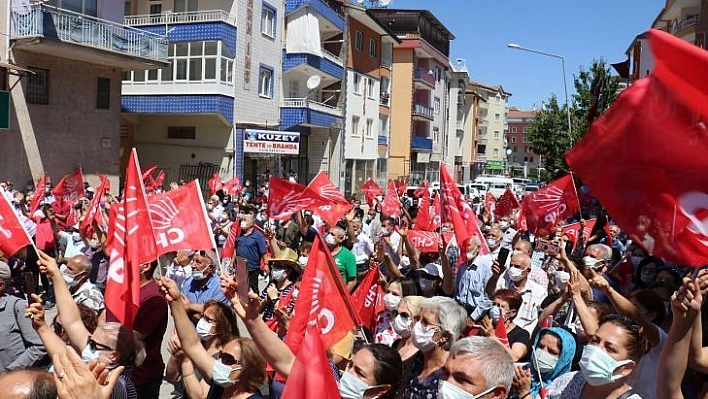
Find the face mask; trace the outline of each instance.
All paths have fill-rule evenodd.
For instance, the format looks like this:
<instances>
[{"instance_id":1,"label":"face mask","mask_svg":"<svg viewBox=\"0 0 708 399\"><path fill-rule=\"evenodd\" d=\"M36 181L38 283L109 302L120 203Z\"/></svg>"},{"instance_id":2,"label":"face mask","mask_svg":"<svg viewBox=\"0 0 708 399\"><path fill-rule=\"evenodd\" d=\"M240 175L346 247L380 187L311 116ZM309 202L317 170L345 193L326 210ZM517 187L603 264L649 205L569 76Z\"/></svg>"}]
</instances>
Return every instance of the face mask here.
<instances>
[{"instance_id":1,"label":"face mask","mask_svg":"<svg viewBox=\"0 0 708 399\"><path fill-rule=\"evenodd\" d=\"M207 204L206 207L206 209L210 211L214 209L214 205L212 204Z\"/></svg>"},{"instance_id":2,"label":"face mask","mask_svg":"<svg viewBox=\"0 0 708 399\"><path fill-rule=\"evenodd\" d=\"M556 271L554 274L554 280L556 284L559 288L563 288L566 285L570 278L570 274L564 271Z\"/></svg>"},{"instance_id":3,"label":"face mask","mask_svg":"<svg viewBox=\"0 0 708 399\"><path fill-rule=\"evenodd\" d=\"M92 249L96 249L100 247L100 243L99 240L91 240L89 241L89 245Z\"/></svg>"},{"instance_id":4,"label":"face mask","mask_svg":"<svg viewBox=\"0 0 708 399\"><path fill-rule=\"evenodd\" d=\"M513 250L512 255L512 256L514 255L518 255L523 254L523 252L519 250Z\"/></svg>"},{"instance_id":5,"label":"face mask","mask_svg":"<svg viewBox=\"0 0 708 399\"><path fill-rule=\"evenodd\" d=\"M109 365L112 361L109 359L99 351L97 350L92 350L90 346L86 344L86 346L83 350L81 355L83 362L87 364L91 361L100 358L98 357L103 357L107 362Z\"/></svg>"},{"instance_id":6,"label":"face mask","mask_svg":"<svg viewBox=\"0 0 708 399\"><path fill-rule=\"evenodd\" d=\"M434 290L434 281L426 278L420 278L419 283L421 289L424 296L427 294L432 294Z\"/></svg>"},{"instance_id":7,"label":"face mask","mask_svg":"<svg viewBox=\"0 0 708 399\"><path fill-rule=\"evenodd\" d=\"M205 279L206 277L203 270L197 271L193 270L192 273L192 278L197 281L200 281Z\"/></svg>"},{"instance_id":8,"label":"face mask","mask_svg":"<svg viewBox=\"0 0 708 399\"><path fill-rule=\"evenodd\" d=\"M514 282L518 282L524 279L524 271L521 270L515 267L510 267L508 272L510 279Z\"/></svg>"},{"instance_id":9,"label":"face mask","mask_svg":"<svg viewBox=\"0 0 708 399\"><path fill-rule=\"evenodd\" d=\"M224 214L223 214L221 215L220 216L219 221L222 222L222 223L227 221L228 219L228 215Z\"/></svg>"},{"instance_id":10,"label":"face mask","mask_svg":"<svg viewBox=\"0 0 708 399\"><path fill-rule=\"evenodd\" d=\"M409 319L404 317L399 314L394 319L392 326L395 333L402 337L406 337L411 335L410 326L411 323Z\"/></svg>"},{"instance_id":11,"label":"face mask","mask_svg":"<svg viewBox=\"0 0 708 399\"><path fill-rule=\"evenodd\" d=\"M202 317L199 321L196 326L196 331L199 336L201 340L205 340L210 337L214 335L211 331L214 324L209 322L204 318Z\"/></svg>"},{"instance_id":12,"label":"face mask","mask_svg":"<svg viewBox=\"0 0 708 399\"><path fill-rule=\"evenodd\" d=\"M632 256L631 259L631 261L634 266L638 266L640 262L644 259L642 256Z\"/></svg>"},{"instance_id":13,"label":"face mask","mask_svg":"<svg viewBox=\"0 0 708 399\"><path fill-rule=\"evenodd\" d=\"M497 244L497 240L493 238L490 238L486 239L486 241L487 244L490 249L492 248L496 248Z\"/></svg>"},{"instance_id":14,"label":"face mask","mask_svg":"<svg viewBox=\"0 0 708 399\"><path fill-rule=\"evenodd\" d=\"M275 282L276 280L277 282L282 281L287 277L287 273L286 269L273 269L271 272L271 276Z\"/></svg>"},{"instance_id":15,"label":"face mask","mask_svg":"<svg viewBox=\"0 0 708 399\"><path fill-rule=\"evenodd\" d=\"M506 230L509 226L508 222L504 221L503 221L499 223L499 227L503 230Z\"/></svg>"},{"instance_id":16,"label":"face mask","mask_svg":"<svg viewBox=\"0 0 708 399\"><path fill-rule=\"evenodd\" d=\"M580 369L588 384L595 386L605 385L614 382L623 377L618 375L613 374L617 368L632 362L631 360L616 361L612 357L599 347L595 345L586 345L579 363Z\"/></svg>"},{"instance_id":17,"label":"face mask","mask_svg":"<svg viewBox=\"0 0 708 399\"><path fill-rule=\"evenodd\" d=\"M435 329L431 328L430 327L426 328L422 326L421 322L416 322L413 329L412 334L412 342L414 346L422 352L427 352L431 350L435 347L435 342L431 341L435 333Z\"/></svg>"},{"instance_id":18,"label":"face mask","mask_svg":"<svg viewBox=\"0 0 708 399\"><path fill-rule=\"evenodd\" d=\"M539 348L534 348L534 355L536 359L538 364L538 368L542 375L551 372L555 367L558 361L558 357L552 355L544 350Z\"/></svg>"},{"instance_id":19,"label":"face mask","mask_svg":"<svg viewBox=\"0 0 708 399\"><path fill-rule=\"evenodd\" d=\"M471 250L466 253L467 259L469 261L473 260L476 256L477 255L476 251Z\"/></svg>"},{"instance_id":20,"label":"face mask","mask_svg":"<svg viewBox=\"0 0 708 399\"><path fill-rule=\"evenodd\" d=\"M247 230L250 226L248 222L244 221L243 220L240 224L241 229L243 230Z\"/></svg>"},{"instance_id":21,"label":"face mask","mask_svg":"<svg viewBox=\"0 0 708 399\"><path fill-rule=\"evenodd\" d=\"M68 270L66 265L62 265L60 269L60 271L68 287L71 288L74 286L76 276L70 274L66 271Z\"/></svg>"},{"instance_id":22,"label":"face mask","mask_svg":"<svg viewBox=\"0 0 708 399\"><path fill-rule=\"evenodd\" d=\"M596 259L589 256L585 256L584 258L583 256L583 261L586 266L586 267L593 268L599 262Z\"/></svg>"},{"instance_id":23,"label":"face mask","mask_svg":"<svg viewBox=\"0 0 708 399\"><path fill-rule=\"evenodd\" d=\"M337 241L333 234L328 234L325 238L326 244L330 246L335 246L337 245Z\"/></svg>"},{"instance_id":24,"label":"face mask","mask_svg":"<svg viewBox=\"0 0 708 399\"><path fill-rule=\"evenodd\" d=\"M224 364L220 361L216 360L218 361L214 361L212 368L212 381L218 385L222 387L229 387L237 383L239 381L229 378L231 372L241 369L241 366L234 366L232 367Z\"/></svg>"},{"instance_id":25,"label":"face mask","mask_svg":"<svg viewBox=\"0 0 708 399\"><path fill-rule=\"evenodd\" d=\"M646 230L646 226L642 224L638 224L640 225L637 225L637 230L640 232L645 232Z\"/></svg>"},{"instance_id":26,"label":"face mask","mask_svg":"<svg viewBox=\"0 0 708 399\"><path fill-rule=\"evenodd\" d=\"M495 324L499 322L501 314L501 310L499 306L495 305L489 310L489 315L493 322L493 324Z\"/></svg>"},{"instance_id":27,"label":"face mask","mask_svg":"<svg viewBox=\"0 0 708 399\"><path fill-rule=\"evenodd\" d=\"M438 396L436 397L439 399L474 399L481 398L486 395L493 391L497 387L493 387L486 390L477 395L471 394L463 390L455 385L451 383L441 379L439 382Z\"/></svg>"},{"instance_id":28,"label":"face mask","mask_svg":"<svg viewBox=\"0 0 708 399\"><path fill-rule=\"evenodd\" d=\"M303 268L305 268L307 264L308 260L308 256L300 256L298 259L298 264Z\"/></svg>"},{"instance_id":29,"label":"face mask","mask_svg":"<svg viewBox=\"0 0 708 399\"><path fill-rule=\"evenodd\" d=\"M367 390L371 388L369 385L359 379L348 371L345 371L342 376L339 383L339 392L342 399L358 399L363 398L364 394Z\"/></svg>"},{"instance_id":30,"label":"face mask","mask_svg":"<svg viewBox=\"0 0 708 399\"><path fill-rule=\"evenodd\" d=\"M82 239L80 234L78 233L73 233L72 236L73 241L76 242L80 242Z\"/></svg>"},{"instance_id":31,"label":"face mask","mask_svg":"<svg viewBox=\"0 0 708 399\"><path fill-rule=\"evenodd\" d=\"M642 282L642 283L647 285L653 282L656 276L652 273L641 273L640 278L640 279Z\"/></svg>"},{"instance_id":32,"label":"face mask","mask_svg":"<svg viewBox=\"0 0 708 399\"><path fill-rule=\"evenodd\" d=\"M395 310L398 306L400 302L401 298L390 293L386 293L384 296L384 302L386 310L391 311Z\"/></svg>"}]
</instances>

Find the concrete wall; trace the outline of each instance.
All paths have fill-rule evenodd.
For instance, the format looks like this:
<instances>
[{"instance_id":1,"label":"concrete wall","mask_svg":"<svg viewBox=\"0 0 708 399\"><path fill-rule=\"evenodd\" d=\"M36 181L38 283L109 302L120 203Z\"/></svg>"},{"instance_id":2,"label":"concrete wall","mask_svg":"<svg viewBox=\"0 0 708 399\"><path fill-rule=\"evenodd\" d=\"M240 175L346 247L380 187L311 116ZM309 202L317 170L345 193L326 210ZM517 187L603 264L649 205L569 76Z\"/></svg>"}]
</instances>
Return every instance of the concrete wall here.
<instances>
[{"instance_id":1,"label":"concrete wall","mask_svg":"<svg viewBox=\"0 0 708 399\"><path fill-rule=\"evenodd\" d=\"M345 122L345 159L365 159L372 160L377 158L378 146L378 135L380 130L379 109L378 103L379 93L379 81L370 76L359 74L361 77L361 90L358 94L354 92L354 75L356 72L349 69L347 72L347 90L346 113L347 119ZM369 97L366 80L371 78L374 83L372 95ZM369 119L372 121L371 134L367 136L366 126ZM354 131L353 120L355 116L359 118L358 131Z\"/></svg>"},{"instance_id":2,"label":"concrete wall","mask_svg":"<svg viewBox=\"0 0 708 399\"><path fill-rule=\"evenodd\" d=\"M403 161L410 160L411 128L412 93L412 83L414 63L413 49L394 48L393 67L393 74L391 94L389 150L388 175L391 180L410 173L410 166Z\"/></svg>"},{"instance_id":3,"label":"concrete wall","mask_svg":"<svg viewBox=\"0 0 708 399\"><path fill-rule=\"evenodd\" d=\"M2 132L2 144L0 148L0 169L4 178L8 178L18 183L17 187L22 187L33 178L37 179L46 171L56 183L62 175L69 173L81 166L86 175L101 173L111 176L113 191L117 190L118 184L120 140L120 97L121 73L119 69L22 51L15 50L12 55L14 61L18 66L49 69L49 105L26 104L26 77L12 91L11 130ZM111 79L110 109L96 109L97 81L99 77ZM18 78L13 76L11 80L12 85Z\"/></svg>"}]
</instances>

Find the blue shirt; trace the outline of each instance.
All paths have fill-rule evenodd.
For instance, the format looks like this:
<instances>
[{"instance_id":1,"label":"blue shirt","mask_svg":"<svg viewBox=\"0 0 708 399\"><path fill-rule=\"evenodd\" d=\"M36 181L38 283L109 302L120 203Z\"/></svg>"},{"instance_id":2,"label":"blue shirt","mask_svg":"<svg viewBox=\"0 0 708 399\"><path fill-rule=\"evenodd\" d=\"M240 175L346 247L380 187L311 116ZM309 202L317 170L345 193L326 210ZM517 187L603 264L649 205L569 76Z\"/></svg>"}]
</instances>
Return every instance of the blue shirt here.
<instances>
[{"instance_id":1,"label":"blue shirt","mask_svg":"<svg viewBox=\"0 0 708 399\"><path fill-rule=\"evenodd\" d=\"M254 229L249 235L246 235L242 232L237 239L236 244L236 255L247 259L248 271L259 270L261 258L265 255L267 251L266 240L262 233Z\"/></svg>"},{"instance_id":2,"label":"blue shirt","mask_svg":"<svg viewBox=\"0 0 708 399\"><path fill-rule=\"evenodd\" d=\"M470 264L464 265L460 265L457 275L457 281L455 298L458 302L463 303L475 308L470 317L474 319L479 318L486 308L488 304L482 304L488 300L486 293L486 286L492 275L491 266L492 268L492 257L489 255L483 255L478 257Z\"/></svg>"},{"instance_id":3,"label":"blue shirt","mask_svg":"<svg viewBox=\"0 0 708 399\"><path fill-rule=\"evenodd\" d=\"M208 279L206 284L202 285L191 277L186 280L181 287L181 291L186 298L192 303L204 303L210 300L217 300L226 304L230 305L229 301L221 291L219 278L216 274L212 274Z\"/></svg>"}]
</instances>

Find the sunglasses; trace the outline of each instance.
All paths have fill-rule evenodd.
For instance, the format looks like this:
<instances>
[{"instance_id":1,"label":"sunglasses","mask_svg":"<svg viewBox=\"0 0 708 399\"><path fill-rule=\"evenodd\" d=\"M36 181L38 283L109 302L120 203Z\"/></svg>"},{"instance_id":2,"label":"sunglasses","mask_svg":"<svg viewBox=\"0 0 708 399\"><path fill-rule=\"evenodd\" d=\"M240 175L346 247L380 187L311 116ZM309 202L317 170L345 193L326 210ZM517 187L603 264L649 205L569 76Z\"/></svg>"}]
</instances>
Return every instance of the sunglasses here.
<instances>
[{"instance_id":1,"label":"sunglasses","mask_svg":"<svg viewBox=\"0 0 708 399\"><path fill-rule=\"evenodd\" d=\"M106 351L111 351L111 352L115 351L115 349L107 345L101 344L92 339L93 338L89 336L88 343L89 348L93 351L101 350Z\"/></svg>"},{"instance_id":2,"label":"sunglasses","mask_svg":"<svg viewBox=\"0 0 708 399\"><path fill-rule=\"evenodd\" d=\"M227 353L221 351L219 359L225 365L229 366L236 365L241 365L241 361L240 360L236 360L233 356Z\"/></svg>"}]
</instances>

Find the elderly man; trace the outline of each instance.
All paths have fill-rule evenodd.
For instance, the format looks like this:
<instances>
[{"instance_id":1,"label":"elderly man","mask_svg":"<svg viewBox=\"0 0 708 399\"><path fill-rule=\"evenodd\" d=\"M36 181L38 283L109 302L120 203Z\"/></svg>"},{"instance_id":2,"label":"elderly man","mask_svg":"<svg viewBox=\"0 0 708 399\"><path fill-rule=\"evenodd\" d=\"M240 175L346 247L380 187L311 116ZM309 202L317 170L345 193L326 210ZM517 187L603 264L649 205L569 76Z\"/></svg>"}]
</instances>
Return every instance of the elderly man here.
<instances>
[{"instance_id":1,"label":"elderly man","mask_svg":"<svg viewBox=\"0 0 708 399\"><path fill-rule=\"evenodd\" d=\"M455 299L467 312L469 317L474 320L479 319L491 304L486 294L485 289L489 280L491 277L492 257L486 255L478 256L481 244L477 237L472 237L469 241L465 252L466 254L467 263L459 266L457 271Z\"/></svg>"},{"instance_id":2,"label":"elderly man","mask_svg":"<svg viewBox=\"0 0 708 399\"><path fill-rule=\"evenodd\" d=\"M57 399L57 388L52 374L44 370L36 369L20 369L0 374L0 390L4 399Z\"/></svg>"},{"instance_id":3,"label":"elderly man","mask_svg":"<svg viewBox=\"0 0 708 399\"><path fill-rule=\"evenodd\" d=\"M100 289L90 282L89 278L92 270L92 263L90 258L85 255L75 255L67 260L66 264L61 266L61 273L68 287L74 301L78 304L82 304L94 310L98 316L105 308L104 297Z\"/></svg>"},{"instance_id":4,"label":"elderly man","mask_svg":"<svg viewBox=\"0 0 708 399\"><path fill-rule=\"evenodd\" d=\"M26 301L7 294L7 290L11 276L11 271L7 263L0 261L0 338L0 372L24 368L33 367L46 356L46 351L41 340L33 328L30 320L24 316L27 305Z\"/></svg>"},{"instance_id":5,"label":"elderly man","mask_svg":"<svg viewBox=\"0 0 708 399\"><path fill-rule=\"evenodd\" d=\"M513 360L504 347L497 342L487 337L478 337L474 336L459 340L453 344L446 362L443 368L445 378L439 383L438 399L447 399L465 397L500 399L506 398L511 386L514 376L514 367Z\"/></svg>"},{"instance_id":6,"label":"elderly man","mask_svg":"<svg viewBox=\"0 0 708 399\"><path fill-rule=\"evenodd\" d=\"M217 262L215 251L210 250L208 251L199 251L194 254L191 277L185 280L180 289L184 297L188 299L190 303L187 308L189 312L198 313L202 313L203 304L210 300L217 300L229 305L228 300L221 291L219 276L215 273Z\"/></svg>"},{"instance_id":7,"label":"elderly man","mask_svg":"<svg viewBox=\"0 0 708 399\"><path fill-rule=\"evenodd\" d=\"M531 269L528 276L529 280L533 281L543 287L549 287L549 279L548 274L543 268L533 265L533 260L532 262ZM527 240L518 240L513 247L514 254L521 253L527 254L528 256L532 257L533 251L531 242Z\"/></svg>"},{"instance_id":8,"label":"elderly man","mask_svg":"<svg viewBox=\"0 0 708 399\"><path fill-rule=\"evenodd\" d=\"M523 328L532 334L538 320L538 315L541 308L541 304L548 294L547 287L542 287L527 278L531 270L531 258L526 254L514 254L511 258L510 266L504 273L503 278L500 278L504 269L495 261L492 267L492 276L488 282L486 288L487 294L491 297L497 289L515 289L521 296L523 301L517 315L514 319L514 323Z\"/></svg>"},{"instance_id":9,"label":"elderly man","mask_svg":"<svg viewBox=\"0 0 708 399\"><path fill-rule=\"evenodd\" d=\"M356 259L350 250L343 246L343 243L346 237L344 231L341 227L335 226L330 228L328 234L324 237L327 246L330 251L339 270L343 280L347 285L348 290L351 292L355 286L357 273Z\"/></svg>"},{"instance_id":10,"label":"elderly man","mask_svg":"<svg viewBox=\"0 0 708 399\"><path fill-rule=\"evenodd\" d=\"M249 286L252 291L256 293L260 292L258 285L258 277L260 269L260 265L263 258L267 251L266 238L262 233L255 229L254 224L254 216L251 212L243 215L240 223L241 231L240 235L236 238L236 254L241 257L245 258L247 262L249 281ZM217 288L219 288L218 280L217 282Z\"/></svg>"},{"instance_id":11,"label":"elderly man","mask_svg":"<svg viewBox=\"0 0 708 399\"><path fill-rule=\"evenodd\" d=\"M612 249L608 246L604 244L594 244L587 247L583 261L585 268L591 268L597 273L601 275L609 284L612 288L619 291L619 284L606 274L611 266L612 258ZM607 304L611 304L609 299L602 290L592 287L593 297L596 301L600 301ZM584 273L585 277L590 277L589 273Z\"/></svg>"}]
</instances>

